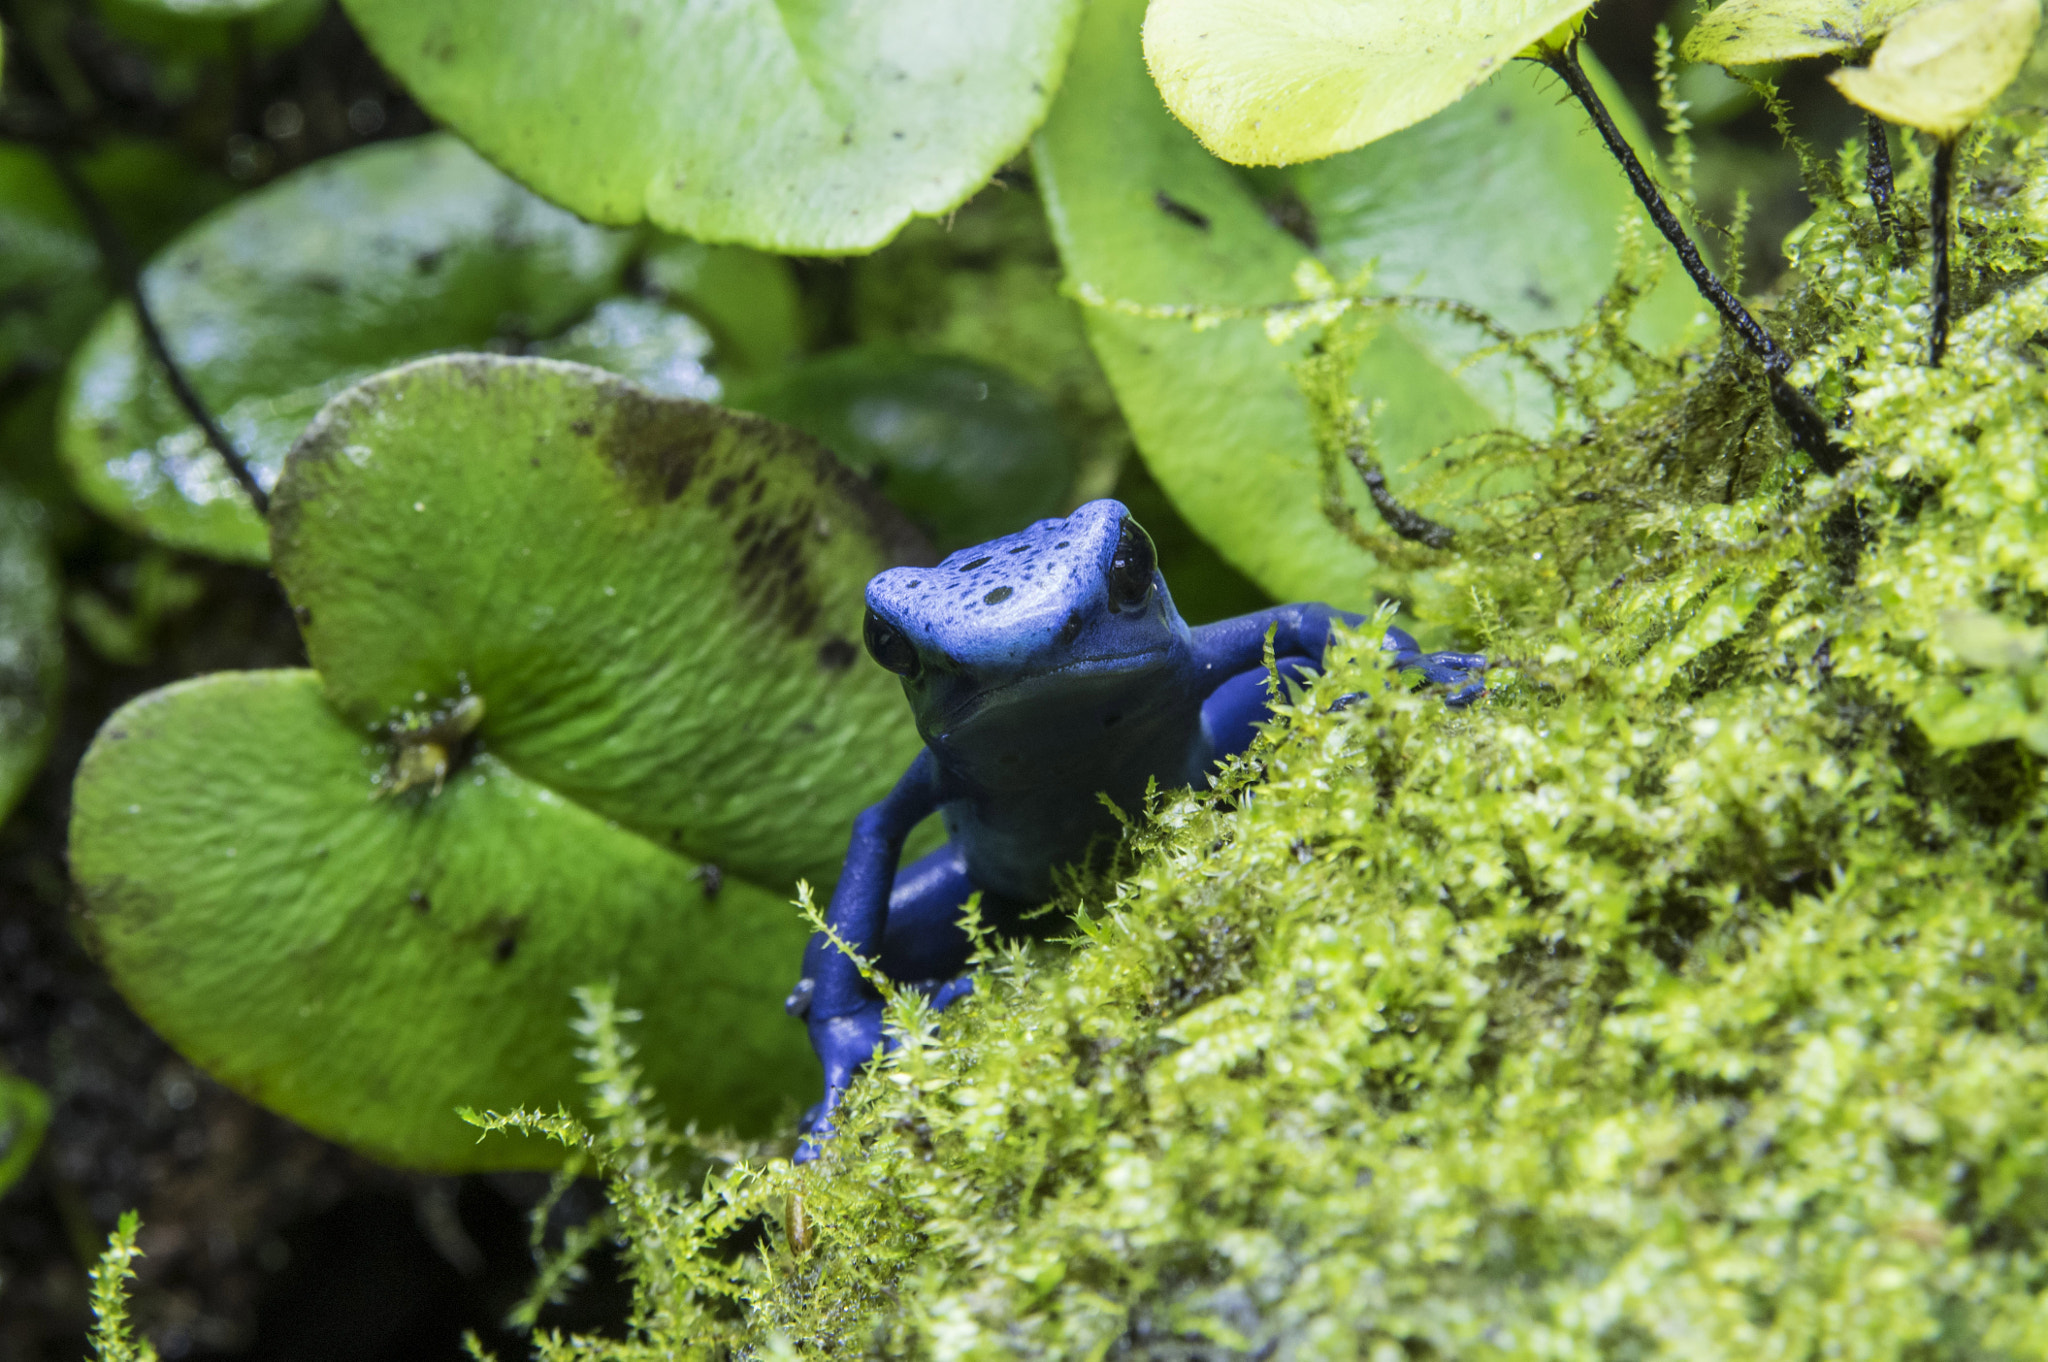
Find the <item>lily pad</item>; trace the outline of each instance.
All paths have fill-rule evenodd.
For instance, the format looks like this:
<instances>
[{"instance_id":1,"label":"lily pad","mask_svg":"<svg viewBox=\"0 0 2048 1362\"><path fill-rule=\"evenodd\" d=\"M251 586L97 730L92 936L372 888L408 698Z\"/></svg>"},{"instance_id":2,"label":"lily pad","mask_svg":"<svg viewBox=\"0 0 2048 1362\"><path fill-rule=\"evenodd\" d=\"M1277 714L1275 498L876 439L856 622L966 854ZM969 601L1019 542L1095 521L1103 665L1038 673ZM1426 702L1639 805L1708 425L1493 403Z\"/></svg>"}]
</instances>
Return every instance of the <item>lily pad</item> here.
<instances>
[{"instance_id":1,"label":"lily pad","mask_svg":"<svg viewBox=\"0 0 2048 1362\"><path fill-rule=\"evenodd\" d=\"M1533 66L1521 65L1426 123L1346 156L1254 182L1211 157L1161 108L1133 43L1142 7L1137 0L1091 6L1076 48L1072 77L1034 148L1034 163L1071 287L1106 304L1085 309L1089 333L1151 472L1183 516L1235 566L1279 599L1317 598L1361 608L1409 583L1378 565L1325 522L1307 408L1289 367L1306 352L1307 338L1275 346L1255 320L1197 329L1184 321L1133 315L1122 307L1252 308L1296 300L1295 268L1313 253L1341 277L1377 258L1376 289L1462 299L1521 331L1577 322L1615 278L1619 225L1637 210L1614 166ZM1487 338L1419 315L1397 314L1378 329L1358 367L1359 397L1387 403L1375 426L1390 484L1403 497L1429 488L1414 463L1437 445L1463 434L1505 425L1547 426L1548 396L1526 368L1460 366ZM1665 346L1687 334L1699 307L1679 279L1670 278L1640 306L1637 336ZM1353 504L1368 506L1362 486L1346 471ZM1455 519L1456 506L1422 504L1427 513Z\"/></svg>"},{"instance_id":2,"label":"lily pad","mask_svg":"<svg viewBox=\"0 0 2048 1362\"><path fill-rule=\"evenodd\" d=\"M230 1086L317 1131L397 1164L447 1169L552 1163L545 1148L480 1146L454 1109L573 1104L578 1091L569 1041L575 986L612 980L662 1040L649 1050L664 1099L682 1119L758 1130L801 1095L811 1072L801 1033L777 1009L806 932L778 894L732 879L709 896L700 867L525 778L488 749L475 755L439 794L379 795L388 752L328 706L312 671L225 673L150 693L110 718L80 773L71 853L96 948L129 1002L189 1058Z\"/></svg>"},{"instance_id":3,"label":"lily pad","mask_svg":"<svg viewBox=\"0 0 2048 1362\"><path fill-rule=\"evenodd\" d=\"M854 814L888 788L918 745L894 678L855 661L864 581L882 567L926 552L906 523L807 438L755 417L652 395L593 368L540 360L470 356L425 360L376 377L336 399L294 452L276 501L277 570L300 616L316 671L206 677L145 696L111 718L85 759L76 790L71 856L96 942L122 993L184 1052L232 1085L315 1129L400 1163L449 1168L552 1161L549 1150L478 1145L452 1109L579 1101L566 1035L573 986L610 980L664 1037L651 1072L668 1107L687 1120L759 1131L817 1078L801 1032L778 1007L808 929L786 903L795 877L833 874Z\"/></svg>"},{"instance_id":4,"label":"lily pad","mask_svg":"<svg viewBox=\"0 0 2048 1362\"><path fill-rule=\"evenodd\" d=\"M875 485L930 534L941 553L981 542L1060 511L1074 479L1074 461L1051 404L1002 368L958 357L922 355L882 345L847 349L787 370L766 385L737 394L734 404L789 424L817 438Z\"/></svg>"},{"instance_id":5,"label":"lily pad","mask_svg":"<svg viewBox=\"0 0 2048 1362\"><path fill-rule=\"evenodd\" d=\"M489 706L483 730L495 752L523 774L648 836L769 885L835 875L851 814L887 788L916 747L895 679L858 661L864 585L873 572L928 551L910 524L807 437L771 422L698 403L663 401L586 366L470 355L417 362L363 383L328 408L300 445L273 509L276 572L300 613L309 653L337 707L355 723L375 726L468 689Z\"/></svg>"},{"instance_id":6,"label":"lily pad","mask_svg":"<svg viewBox=\"0 0 2048 1362\"><path fill-rule=\"evenodd\" d=\"M1899 16L1914 8L1922 0L1728 0L1699 21L1687 35L1679 52L1687 61L1712 63L1726 67L1762 64L1856 51L1877 40Z\"/></svg>"},{"instance_id":7,"label":"lily pad","mask_svg":"<svg viewBox=\"0 0 2048 1362\"><path fill-rule=\"evenodd\" d=\"M44 759L61 691L64 650L59 616L60 578L49 546L41 505L7 487L0 487L0 817L11 811Z\"/></svg>"},{"instance_id":8,"label":"lily pad","mask_svg":"<svg viewBox=\"0 0 2048 1362\"><path fill-rule=\"evenodd\" d=\"M1246 165L1290 164L1351 150L1428 118L1484 83L1519 53L1587 10L1592 0L1473 0L1452 6L1421 0L1152 0L1143 23L1143 55L1168 106L1219 158Z\"/></svg>"},{"instance_id":9,"label":"lily pad","mask_svg":"<svg viewBox=\"0 0 2048 1362\"><path fill-rule=\"evenodd\" d=\"M266 487L274 483L291 443L327 399L360 377L424 353L553 334L617 291L633 247L631 236L590 226L529 194L447 136L361 148L295 172L199 223L150 263L143 284L174 354ZM105 514L173 546L253 563L266 557L265 527L173 396L125 305L106 312L72 364L60 431L61 449L83 496Z\"/></svg>"},{"instance_id":10,"label":"lily pad","mask_svg":"<svg viewBox=\"0 0 2048 1362\"><path fill-rule=\"evenodd\" d=\"M48 1125L50 1106L47 1096L35 1084L0 1070L0 1195L17 1182L30 1166Z\"/></svg>"},{"instance_id":11,"label":"lily pad","mask_svg":"<svg viewBox=\"0 0 2048 1362\"><path fill-rule=\"evenodd\" d=\"M645 219L698 241L737 242L784 252L841 253L872 249L914 215L939 216L961 203L1019 149L1045 113L1066 58L1079 0L1014 0L994 6L947 0L814 0L806 4L648 5L636 0L584 0L574 5L506 5L497 0L346 0L344 7L380 58L430 111L538 192L594 221L628 225Z\"/></svg>"},{"instance_id":12,"label":"lily pad","mask_svg":"<svg viewBox=\"0 0 2048 1362\"><path fill-rule=\"evenodd\" d=\"M1842 69L1829 78L1849 100L1889 121L1947 139L1958 135L2010 85L2026 62L2041 21L2040 0L1941 0L1918 7L1892 27L1866 67Z\"/></svg>"}]
</instances>

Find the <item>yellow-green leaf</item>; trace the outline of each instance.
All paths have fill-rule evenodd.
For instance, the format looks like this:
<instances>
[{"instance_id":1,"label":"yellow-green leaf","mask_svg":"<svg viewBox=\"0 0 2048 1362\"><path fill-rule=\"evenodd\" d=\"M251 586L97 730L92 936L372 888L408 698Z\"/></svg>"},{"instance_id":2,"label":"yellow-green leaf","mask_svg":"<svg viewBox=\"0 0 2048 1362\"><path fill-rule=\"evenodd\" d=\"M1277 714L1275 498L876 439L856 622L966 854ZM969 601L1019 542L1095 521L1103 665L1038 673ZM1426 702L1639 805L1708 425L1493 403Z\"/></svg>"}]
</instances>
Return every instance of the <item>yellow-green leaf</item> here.
<instances>
[{"instance_id":1,"label":"yellow-green leaf","mask_svg":"<svg viewBox=\"0 0 2048 1362\"><path fill-rule=\"evenodd\" d=\"M2013 81L2027 57L2041 17L2039 0L1945 0L1915 9L1892 28L1867 67L1838 70L1829 77L1849 100L1890 121L1944 138L1955 137Z\"/></svg>"},{"instance_id":2,"label":"yellow-green leaf","mask_svg":"<svg viewBox=\"0 0 2048 1362\"><path fill-rule=\"evenodd\" d=\"M1350 150L1414 124L1461 98L1523 50L1590 8L1587 0L1487 0L1454 6L1337 0L1152 0L1142 35L1147 64L1168 106L1216 155L1238 164L1289 164Z\"/></svg>"},{"instance_id":3,"label":"yellow-green leaf","mask_svg":"<svg viewBox=\"0 0 2048 1362\"><path fill-rule=\"evenodd\" d=\"M1715 63L1724 67L1761 64L1854 51L1877 39L1901 15L1912 9L1920 0L1727 0L1690 30L1680 50L1687 61Z\"/></svg>"}]
</instances>

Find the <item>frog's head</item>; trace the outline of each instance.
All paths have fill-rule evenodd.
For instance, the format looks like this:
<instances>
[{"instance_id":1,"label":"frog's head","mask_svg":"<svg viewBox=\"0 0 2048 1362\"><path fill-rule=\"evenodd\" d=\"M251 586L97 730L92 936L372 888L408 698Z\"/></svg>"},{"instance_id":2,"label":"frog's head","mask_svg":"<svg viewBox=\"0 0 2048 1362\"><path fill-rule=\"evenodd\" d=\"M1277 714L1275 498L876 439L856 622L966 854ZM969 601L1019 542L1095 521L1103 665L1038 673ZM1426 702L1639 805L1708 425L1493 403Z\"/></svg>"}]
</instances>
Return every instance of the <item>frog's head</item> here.
<instances>
[{"instance_id":1,"label":"frog's head","mask_svg":"<svg viewBox=\"0 0 2048 1362\"><path fill-rule=\"evenodd\" d=\"M866 593L865 644L876 662L902 677L921 730L929 736L957 728L990 709L1015 710L1018 716L1061 709L1066 698L1111 697L1184 659L1190 637L1157 568L1154 544L1121 502L1104 499L1086 504L1064 519L1045 519L1015 534L951 554L935 567L897 567L872 578Z\"/></svg>"}]
</instances>

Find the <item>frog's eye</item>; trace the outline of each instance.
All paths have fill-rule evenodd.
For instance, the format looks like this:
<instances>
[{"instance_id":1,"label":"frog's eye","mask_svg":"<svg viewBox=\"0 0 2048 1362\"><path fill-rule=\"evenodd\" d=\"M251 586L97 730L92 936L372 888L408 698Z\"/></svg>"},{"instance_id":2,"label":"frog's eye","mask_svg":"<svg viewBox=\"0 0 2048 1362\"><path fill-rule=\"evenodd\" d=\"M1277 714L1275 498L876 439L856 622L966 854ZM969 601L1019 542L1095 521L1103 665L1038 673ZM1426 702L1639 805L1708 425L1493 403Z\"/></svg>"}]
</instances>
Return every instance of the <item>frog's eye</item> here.
<instances>
[{"instance_id":1,"label":"frog's eye","mask_svg":"<svg viewBox=\"0 0 2048 1362\"><path fill-rule=\"evenodd\" d=\"M873 659L887 670L907 678L915 677L920 669L919 659L913 646L899 631L889 624L872 608L866 612L863 628L863 640L867 650Z\"/></svg>"},{"instance_id":2,"label":"frog's eye","mask_svg":"<svg viewBox=\"0 0 2048 1362\"><path fill-rule=\"evenodd\" d=\"M1135 610L1145 602L1151 591L1156 565L1156 550L1148 534L1133 520L1127 517L1121 523L1119 537L1108 572L1108 595L1112 608L1121 611Z\"/></svg>"}]
</instances>

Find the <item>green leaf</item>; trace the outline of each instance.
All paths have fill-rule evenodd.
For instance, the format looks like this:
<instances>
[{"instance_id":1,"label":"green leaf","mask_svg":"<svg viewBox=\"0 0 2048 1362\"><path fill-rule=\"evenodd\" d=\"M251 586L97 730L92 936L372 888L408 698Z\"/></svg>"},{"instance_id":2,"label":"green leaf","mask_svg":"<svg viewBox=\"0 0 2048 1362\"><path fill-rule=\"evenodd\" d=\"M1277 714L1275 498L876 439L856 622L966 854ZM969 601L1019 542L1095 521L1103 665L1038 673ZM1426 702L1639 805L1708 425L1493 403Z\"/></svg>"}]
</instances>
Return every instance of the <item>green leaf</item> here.
<instances>
[{"instance_id":1,"label":"green leaf","mask_svg":"<svg viewBox=\"0 0 2048 1362\"><path fill-rule=\"evenodd\" d=\"M63 643L59 612L60 577L47 538L43 510L35 501L0 485L0 818L10 811L42 764L62 689Z\"/></svg>"},{"instance_id":2,"label":"green leaf","mask_svg":"<svg viewBox=\"0 0 2048 1362\"><path fill-rule=\"evenodd\" d=\"M0 1070L0 1194L4 1194L28 1169L46 1131L50 1115L50 1103L45 1093L35 1084Z\"/></svg>"},{"instance_id":3,"label":"green leaf","mask_svg":"<svg viewBox=\"0 0 2048 1362\"><path fill-rule=\"evenodd\" d=\"M573 987L608 980L662 1038L648 1047L654 1081L677 1118L759 1130L804 1093L813 1076L802 1031L779 1012L806 930L779 895L729 877L712 897L693 863L522 776L485 745L440 793L379 794L387 751L331 710L312 671L224 673L153 692L118 711L95 742L78 777L71 852L96 948L126 998L183 1053L227 1084L318 1132L400 1165L450 1169L554 1163L556 1152L536 1143L479 1142L455 1108L579 1105L572 1041Z\"/></svg>"},{"instance_id":4,"label":"green leaf","mask_svg":"<svg viewBox=\"0 0 2048 1362\"><path fill-rule=\"evenodd\" d=\"M2040 0L1945 0L1920 6L1893 26L1867 67L1842 69L1829 78L1849 100L1889 121L1946 139L1959 135L2011 84L2026 61L2041 21Z\"/></svg>"},{"instance_id":5,"label":"green leaf","mask_svg":"<svg viewBox=\"0 0 2048 1362\"><path fill-rule=\"evenodd\" d=\"M359 377L424 353L556 332L617 289L632 248L630 236L589 226L530 195L446 135L362 148L293 173L200 223L155 259L144 273L144 287L174 355L265 485L274 482L290 444L327 399ZM254 563L266 557L265 527L177 401L141 339L129 308L109 309L73 362L61 425L61 447L82 494L94 507L137 530L181 548Z\"/></svg>"},{"instance_id":6,"label":"green leaf","mask_svg":"<svg viewBox=\"0 0 2048 1362\"><path fill-rule=\"evenodd\" d=\"M594 221L624 224L645 220L700 241L741 243L786 252L841 253L872 249L914 215L937 216L961 203L1018 149L1045 114L1065 60L1079 0L1015 0L996 6L947 0L787 0L747 5L648 5L636 0L584 0L572 6L504 5L498 0L346 0L345 8L383 62L430 111L539 192Z\"/></svg>"},{"instance_id":7,"label":"green leaf","mask_svg":"<svg viewBox=\"0 0 2048 1362\"><path fill-rule=\"evenodd\" d=\"M786 371L767 384L735 395L734 405L774 418L814 436L872 482L932 536L941 553L981 542L1058 511L1067 499L1074 472L1072 456L1048 401L1003 369L963 358L915 354L883 345L847 349Z\"/></svg>"},{"instance_id":8,"label":"green leaf","mask_svg":"<svg viewBox=\"0 0 2048 1362\"><path fill-rule=\"evenodd\" d=\"M1377 258L1376 285L1390 291L1460 297L1520 329L1575 323L1614 280L1618 225L1637 211L1619 174L1534 67L1518 67L1423 125L1350 155L1254 183L1208 155L1160 106L1132 43L1140 7L1136 0L1092 6L1077 44L1072 78L1034 148L1034 163L1072 288L1110 302L1215 309L1286 303L1299 298L1292 276L1310 249L1275 220L1317 240L1319 254L1341 276ZM1100 306L1086 309L1089 333L1149 467L1176 507L1235 566L1280 599L1319 598L1363 608L1401 583L1339 534L1320 513L1320 478L1305 402L1289 368L1308 343L1271 344L1256 321L1202 328ZM1388 404L1375 425L1390 484L1403 497L1433 491L1415 462L1445 440L1503 424L1548 425L1548 397L1525 368L1500 363L1454 372L1486 339L1471 330L1401 313L1380 327L1359 363L1358 395ZM1639 338L1660 345L1682 336L1698 307L1675 278L1654 291L1637 316ZM1367 507L1362 486L1346 472L1352 503ZM1441 516L1457 509L1426 501L1418 509Z\"/></svg>"},{"instance_id":9,"label":"green leaf","mask_svg":"<svg viewBox=\"0 0 2048 1362\"><path fill-rule=\"evenodd\" d=\"M1351 150L1428 118L1482 84L1515 56L1589 9L1591 0L1473 0L1457 5L1346 0L1152 0L1143 23L1143 55L1168 106L1217 156L1242 165L1288 164Z\"/></svg>"},{"instance_id":10,"label":"green leaf","mask_svg":"<svg viewBox=\"0 0 2048 1362\"><path fill-rule=\"evenodd\" d=\"M696 403L661 400L584 366L471 356L421 361L362 383L328 408L297 449L273 507L275 570L300 614L310 656L340 711L366 727L473 692L488 706L482 732L494 752L527 777L674 848L776 887L835 875L851 815L888 788L917 744L896 680L862 661L858 640L867 578L926 550L901 516L807 438L763 420Z\"/></svg>"},{"instance_id":11,"label":"green leaf","mask_svg":"<svg viewBox=\"0 0 2048 1362\"><path fill-rule=\"evenodd\" d=\"M1687 34L1679 52L1686 61L1709 62L1726 67L1762 64L1855 51L1876 40L1901 15L1915 7L1922 0L1727 0L1705 17Z\"/></svg>"},{"instance_id":12,"label":"green leaf","mask_svg":"<svg viewBox=\"0 0 2048 1362\"><path fill-rule=\"evenodd\" d=\"M755 417L651 395L599 370L551 361L469 356L424 360L368 380L333 402L294 452L275 498L276 563L319 671L223 674L152 693L110 719L88 754L76 787L71 859L103 957L122 993L184 1052L234 1086L319 1131L409 1165L467 1167L552 1161L553 1151L477 1144L452 1109L578 1102L567 1034L571 987L617 980L620 997L665 1033L652 1074L669 1109L685 1119L759 1130L816 1080L802 1032L779 1011L807 930L786 901L796 877L835 874L853 815L889 788L919 744L895 678L857 661L863 585L875 571L920 553L914 530L806 438Z\"/></svg>"}]
</instances>

